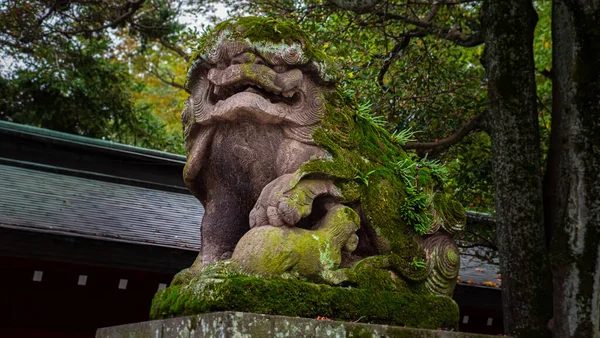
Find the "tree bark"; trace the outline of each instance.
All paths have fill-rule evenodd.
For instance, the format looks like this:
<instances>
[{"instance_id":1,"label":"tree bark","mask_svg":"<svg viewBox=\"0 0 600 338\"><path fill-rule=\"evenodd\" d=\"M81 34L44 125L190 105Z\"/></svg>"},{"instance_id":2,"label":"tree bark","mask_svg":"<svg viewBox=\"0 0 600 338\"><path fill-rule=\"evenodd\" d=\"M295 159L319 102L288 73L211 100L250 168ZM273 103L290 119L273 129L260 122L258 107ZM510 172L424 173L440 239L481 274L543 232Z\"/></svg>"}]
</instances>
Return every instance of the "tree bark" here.
<instances>
[{"instance_id":1,"label":"tree bark","mask_svg":"<svg viewBox=\"0 0 600 338\"><path fill-rule=\"evenodd\" d=\"M544 229L541 172L540 142L538 125L533 53L533 36L537 15L530 0L486 0L482 9L485 46L485 64L488 77L488 114L489 130L492 142L497 232L502 280L502 288L505 334L515 337L550 337L547 325L551 317L552 287Z\"/></svg>"},{"instance_id":2,"label":"tree bark","mask_svg":"<svg viewBox=\"0 0 600 338\"><path fill-rule=\"evenodd\" d=\"M553 235L550 244L554 291L554 304L553 337L600 337L600 0L553 0L553 117L551 151L552 176L547 180L547 193L548 213L552 216L548 223L548 228Z\"/></svg>"}]
</instances>

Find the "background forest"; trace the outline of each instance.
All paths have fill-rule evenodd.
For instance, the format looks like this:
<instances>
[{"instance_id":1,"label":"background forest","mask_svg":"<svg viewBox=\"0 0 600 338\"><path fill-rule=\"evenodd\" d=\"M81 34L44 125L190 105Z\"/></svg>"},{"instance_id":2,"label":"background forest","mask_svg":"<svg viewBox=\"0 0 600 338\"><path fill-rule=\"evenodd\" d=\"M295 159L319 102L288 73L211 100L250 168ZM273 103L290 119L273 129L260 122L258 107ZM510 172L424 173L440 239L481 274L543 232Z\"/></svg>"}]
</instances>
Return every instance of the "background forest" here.
<instances>
[{"instance_id":1,"label":"background forest","mask_svg":"<svg viewBox=\"0 0 600 338\"><path fill-rule=\"evenodd\" d=\"M187 62L205 28L215 23L216 8L226 8L229 15L259 15L295 21L312 36L313 43L338 61L345 73L340 85L368 107L364 117L409 141L403 146L430 160L438 160L448 168L448 183L455 196L468 210L495 214L497 228L470 228L462 239L463 246L485 248L479 254L500 257L506 334L516 337L600 337L600 186L600 44L600 3L596 0L286 0L222 1L200 0L59 0L53 1L11 0L0 3L0 42L2 57L0 76L0 119L176 153L184 152L179 119L186 93L183 89Z\"/></svg>"}]
</instances>

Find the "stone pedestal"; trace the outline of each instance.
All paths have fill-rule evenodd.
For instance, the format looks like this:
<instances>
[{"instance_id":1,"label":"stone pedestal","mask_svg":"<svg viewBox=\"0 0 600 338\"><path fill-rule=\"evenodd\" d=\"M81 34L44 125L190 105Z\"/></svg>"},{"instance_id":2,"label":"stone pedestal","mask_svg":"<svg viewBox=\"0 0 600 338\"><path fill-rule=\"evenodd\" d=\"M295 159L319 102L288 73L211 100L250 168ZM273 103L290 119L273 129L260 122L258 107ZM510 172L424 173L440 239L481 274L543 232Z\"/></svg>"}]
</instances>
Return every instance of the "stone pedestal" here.
<instances>
[{"instance_id":1,"label":"stone pedestal","mask_svg":"<svg viewBox=\"0 0 600 338\"><path fill-rule=\"evenodd\" d=\"M96 338L201 338L234 337L238 338L253 337L283 337L316 337L320 338L337 337L342 338L346 337L365 338L369 337L420 338L492 338L493 336L435 330L430 330L407 328L392 326L310 319L236 312L215 312L201 315L166 319L105 328L98 329Z\"/></svg>"}]
</instances>

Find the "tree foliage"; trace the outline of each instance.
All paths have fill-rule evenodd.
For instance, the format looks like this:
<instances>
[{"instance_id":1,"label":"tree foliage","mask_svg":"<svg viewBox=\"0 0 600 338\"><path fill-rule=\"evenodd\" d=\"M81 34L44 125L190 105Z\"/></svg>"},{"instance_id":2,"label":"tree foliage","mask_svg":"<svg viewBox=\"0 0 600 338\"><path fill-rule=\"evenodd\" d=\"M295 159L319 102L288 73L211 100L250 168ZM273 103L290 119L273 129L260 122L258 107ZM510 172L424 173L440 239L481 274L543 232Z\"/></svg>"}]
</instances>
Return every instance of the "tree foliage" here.
<instances>
[{"instance_id":1,"label":"tree foliage","mask_svg":"<svg viewBox=\"0 0 600 338\"><path fill-rule=\"evenodd\" d=\"M161 118L152 112L152 103L135 99L144 92L145 86L133 76L129 63L114 52L114 47L119 44L118 35L123 32L138 39L140 51L148 47L150 41L165 44L169 44L169 38L183 27L175 21L178 5L164 1L10 1L0 6L0 44L4 58L10 60L11 66L3 70L0 81L0 92L5 99L0 108L0 118L7 120L93 137L108 139L140 146L175 152L183 152L182 140L174 134L168 133Z\"/></svg>"},{"instance_id":2,"label":"tree foliage","mask_svg":"<svg viewBox=\"0 0 600 338\"><path fill-rule=\"evenodd\" d=\"M362 102L371 102L374 111L386 121L391 133L409 129L414 132L414 144L430 147L416 149L421 156L440 159L450 167L451 184L455 189L457 199L471 210L493 212L490 141L486 134L469 132L484 129L480 123L469 123L473 117L484 113L487 100L486 76L479 59L483 56L482 33L479 12L481 0L424 2L402 1L367 1L349 5L343 1L308 0L304 1L262 1L226 1L231 14L259 14L296 21L314 36L315 44L338 60L345 72L343 86L356 89ZM178 120L182 100L186 95L182 89L186 61L200 34L193 29L186 29L176 20L183 12L209 14L217 1L79 1L30 1L10 1L0 9L0 44L6 54L23 66L17 76L3 78L3 89L33 94L18 89L30 78L35 78L35 88L73 87L79 96L63 97L54 112L45 112L43 118L21 104L5 105L20 113L3 112L3 118L96 137L111 137L126 132L127 126L143 120L131 133L136 137L121 137L120 141L131 142L146 138L142 145L176 151L182 147L167 140L171 134L176 140L181 131ZM550 5L540 0L536 6L541 18L536 33L536 64L543 150L548 148L551 82L548 78L551 60ZM111 113L91 118L92 104L78 110L78 119L66 117L78 104L87 100L101 105L105 101ZM458 145L449 149L440 142L463 131L466 135ZM57 74L67 68L74 70L60 82L42 86L41 81L59 78ZM96 63L87 75L82 60ZM103 79L95 75L98 68L103 68ZM126 104L126 95L134 104ZM110 68L114 76L106 76ZM117 95L109 94L112 87ZM161 120L167 128L160 128ZM72 125L77 119L79 127Z\"/></svg>"}]
</instances>

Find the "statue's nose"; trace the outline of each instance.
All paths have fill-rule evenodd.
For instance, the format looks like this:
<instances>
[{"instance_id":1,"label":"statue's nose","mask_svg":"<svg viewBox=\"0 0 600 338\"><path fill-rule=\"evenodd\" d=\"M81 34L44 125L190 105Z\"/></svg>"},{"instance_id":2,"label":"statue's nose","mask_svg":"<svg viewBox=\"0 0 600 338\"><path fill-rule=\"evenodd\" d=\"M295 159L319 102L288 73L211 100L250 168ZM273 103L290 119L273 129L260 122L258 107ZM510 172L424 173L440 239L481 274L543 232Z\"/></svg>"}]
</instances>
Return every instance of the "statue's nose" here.
<instances>
[{"instance_id":1,"label":"statue's nose","mask_svg":"<svg viewBox=\"0 0 600 338\"><path fill-rule=\"evenodd\" d=\"M231 64L233 65L238 64L257 64L261 65L265 64L264 60L260 57L252 53L246 52L234 56L231 60Z\"/></svg>"}]
</instances>

